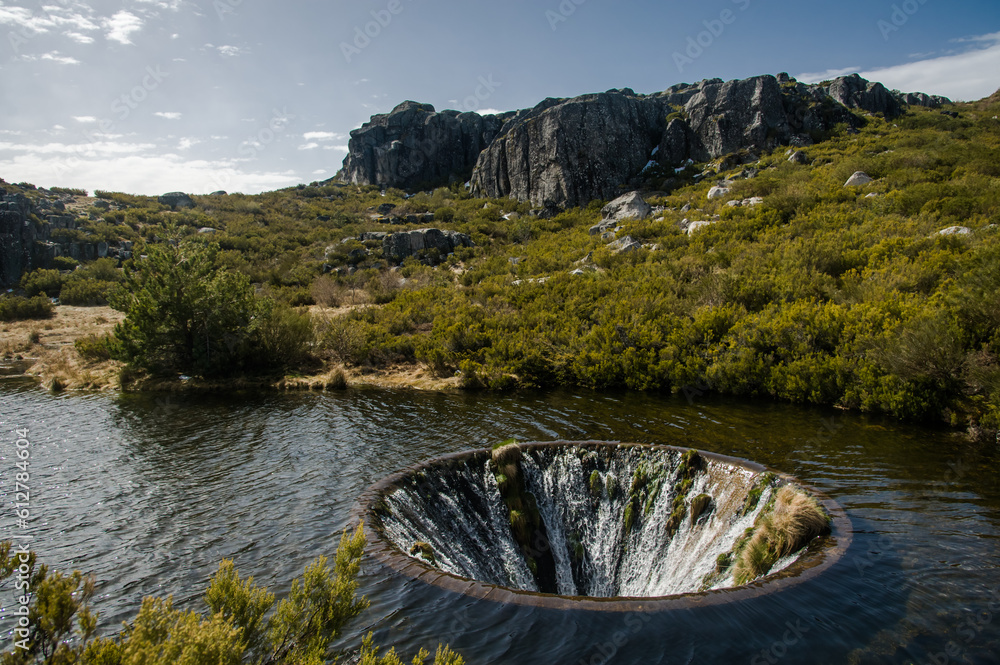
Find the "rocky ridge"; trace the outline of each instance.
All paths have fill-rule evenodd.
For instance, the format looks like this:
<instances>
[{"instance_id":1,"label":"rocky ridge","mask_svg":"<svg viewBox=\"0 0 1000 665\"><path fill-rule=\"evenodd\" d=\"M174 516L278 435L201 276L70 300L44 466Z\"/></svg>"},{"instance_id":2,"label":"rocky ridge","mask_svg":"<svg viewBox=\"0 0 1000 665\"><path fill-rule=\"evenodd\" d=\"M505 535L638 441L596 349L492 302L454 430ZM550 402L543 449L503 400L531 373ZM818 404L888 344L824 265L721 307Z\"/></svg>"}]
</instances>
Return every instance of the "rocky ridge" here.
<instances>
[{"instance_id":1,"label":"rocky ridge","mask_svg":"<svg viewBox=\"0 0 1000 665\"><path fill-rule=\"evenodd\" d=\"M627 88L568 99L547 99L533 108L493 117L447 110L437 114L432 106L405 101L388 114L376 116L352 134L341 178L350 183L409 188L471 176L470 185L473 195L529 201L542 212L583 205L594 199L614 199L637 181L637 176L652 167L678 168L688 160L703 162L729 156L738 163L756 161L756 154L783 145L806 146L841 122L854 129L866 122L859 112L896 117L909 105L936 107L950 102L942 97L894 91L854 74L820 84L804 84L785 74L730 81L711 79L694 84L679 84L654 95L640 95Z\"/></svg>"}]
</instances>

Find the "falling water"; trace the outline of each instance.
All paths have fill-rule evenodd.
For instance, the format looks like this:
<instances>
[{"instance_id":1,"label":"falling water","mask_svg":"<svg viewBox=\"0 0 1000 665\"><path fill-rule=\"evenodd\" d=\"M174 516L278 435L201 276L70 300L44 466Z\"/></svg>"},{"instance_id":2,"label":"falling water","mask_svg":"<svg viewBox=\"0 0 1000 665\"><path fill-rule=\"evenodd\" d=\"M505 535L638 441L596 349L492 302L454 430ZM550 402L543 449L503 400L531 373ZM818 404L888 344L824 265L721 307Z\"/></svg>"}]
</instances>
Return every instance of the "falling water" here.
<instances>
[{"instance_id":1,"label":"falling water","mask_svg":"<svg viewBox=\"0 0 1000 665\"><path fill-rule=\"evenodd\" d=\"M684 494L685 514L673 531L667 528L679 492L683 492L683 451L662 447L638 446L565 446L526 446L521 462L526 489L535 499L548 542L531 544L536 550L550 552L555 564L555 583L559 595L597 597L659 597L734 586L732 575L716 575L716 558L731 551L767 504L773 486L761 482L762 471L709 456L700 457ZM539 586L510 526L509 514L485 452L420 470L385 493L379 513L384 536L400 550L452 575L518 590L537 591ZM630 494L635 477L650 479L638 512ZM690 514L691 499L700 495L710 496L709 507L695 520ZM763 491L755 506L747 507L747 496L756 485ZM412 547L417 543L429 545L433 560ZM635 513L630 529L626 523L626 510L631 502ZM778 569L795 561L794 555L779 562Z\"/></svg>"}]
</instances>

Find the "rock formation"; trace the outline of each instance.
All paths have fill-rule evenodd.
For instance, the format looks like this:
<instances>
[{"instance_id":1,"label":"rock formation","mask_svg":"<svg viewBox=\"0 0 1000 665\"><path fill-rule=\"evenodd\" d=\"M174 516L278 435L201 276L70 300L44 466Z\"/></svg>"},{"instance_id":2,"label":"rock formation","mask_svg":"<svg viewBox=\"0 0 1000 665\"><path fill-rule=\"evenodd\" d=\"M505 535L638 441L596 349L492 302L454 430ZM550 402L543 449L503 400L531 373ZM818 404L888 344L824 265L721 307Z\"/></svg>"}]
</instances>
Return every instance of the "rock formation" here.
<instances>
[{"instance_id":1,"label":"rock formation","mask_svg":"<svg viewBox=\"0 0 1000 665\"><path fill-rule=\"evenodd\" d=\"M567 99L547 99L534 108L494 117L451 111L436 113L431 106L406 101L389 114L377 116L352 134L343 174L347 182L407 188L467 176L472 166L471 187L474 195L528 201L543 214L553 214L562 208L587 204L591 200L616 198L637 182L639 174L653 167L676 168L690 160L704 162L725 157L734 164L757 160L756 154L784 145L805 146L840 122L855 128L866 122L859 112L893 117L902 113L905 105L939 106L949 100L920 93L902 93L853 75L816 85L802 84L786 74L725 82L719 79L677 85L655 95L640 95L625 89Z\"/></svg>"},{"instance_id":2,"label":"rock formation","mask_svg":"<svg viewBox=\"0 0 1000 665\"><path fill-rule=\"evenodd\" d=\"M452 177L467 178L479 155L500 130L507 116L481 115L448 110L437 113L432 105L408 101L399 105L388 114L374 116L360 128L351 132L348 154L344 162L343 179L352 184L405 188L446 183Z\"/></svg>"},{"instance_id":3,"label":"rock formation","mask_svg":"<svg viewBox=\"0 0 1000 665\"><path fill-rule=\"evenodd\" d=\"M21 194L8 194L7 190L0 188L0 286L10 286L16 284L23 273L30 269L32 262L32 250L38 231L36 225L28 219L32 210L28 199Z\"/></svg>"}]
</instances>

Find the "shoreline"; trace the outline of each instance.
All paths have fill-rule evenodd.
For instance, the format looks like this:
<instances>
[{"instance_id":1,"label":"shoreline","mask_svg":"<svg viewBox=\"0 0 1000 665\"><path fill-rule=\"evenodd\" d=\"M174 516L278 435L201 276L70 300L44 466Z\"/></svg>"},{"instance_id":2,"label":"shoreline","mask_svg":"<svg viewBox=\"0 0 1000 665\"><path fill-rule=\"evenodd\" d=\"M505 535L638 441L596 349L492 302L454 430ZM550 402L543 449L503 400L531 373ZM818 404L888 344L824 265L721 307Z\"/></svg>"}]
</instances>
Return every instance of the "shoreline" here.
<instances>
[{"instance_id":1,"label":"shoreline","mask_svg":"<svg viewBox=\"0 0 1000 665\"><path fill-rule=\"evenodd\" d=\"M357 387L402 388L427 391L460 390L458 377L439 378L434 376L428 367L420 365L400 365L387 368L349 368L342 365L325 366L314 374L291 374L279 377L242 377L220 380L168 378L145 378L123 385L120 376L123 364L114 360L88 361L79 355L74 345L78 338L111 333L117 323L124 319L124 314L106 306L84 307L61 305L56 308L51 319L4 322L0 327L0 367L17 369L19 364L24 366L21 372L4 373L5 378L28 378L37 382L41 388L54 392L70 391L91 392L169 392L256 389L278 391L322 391Z\"/></svg>"}]
</instances>

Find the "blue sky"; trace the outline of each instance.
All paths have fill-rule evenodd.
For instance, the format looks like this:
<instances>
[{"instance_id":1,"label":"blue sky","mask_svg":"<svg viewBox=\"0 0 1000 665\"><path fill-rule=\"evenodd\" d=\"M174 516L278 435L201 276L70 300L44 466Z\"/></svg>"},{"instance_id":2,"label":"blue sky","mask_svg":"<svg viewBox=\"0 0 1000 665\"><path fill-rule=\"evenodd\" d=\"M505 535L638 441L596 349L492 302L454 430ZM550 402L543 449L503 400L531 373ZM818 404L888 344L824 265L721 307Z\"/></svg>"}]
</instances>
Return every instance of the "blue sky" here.
<instances>
[{"instance_id":1,"label":"blue sky","mask_svg":"<svg viewBox=\"0 0 1000 665\"><path fill-rule=\"evenodd\" d=\"M785 72L809 81L857 71L890 87L975 100L1000 89L1000 2L993 0L921 0L889 1L741 0L612 2L608 0L509 0L502 2L443 0L115 0L0 0L0 177L9 181L155 194L175 190L204 193L220 189L251 193L332 177L341 166L350 130L407 98L459 110L509 110L532 106L546 97L564 97L622 87L648 94L681 82Z\"/></svg>"}]
</instances>

